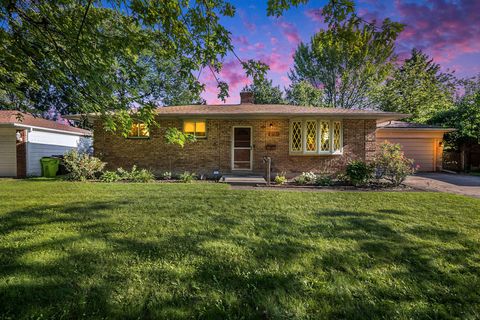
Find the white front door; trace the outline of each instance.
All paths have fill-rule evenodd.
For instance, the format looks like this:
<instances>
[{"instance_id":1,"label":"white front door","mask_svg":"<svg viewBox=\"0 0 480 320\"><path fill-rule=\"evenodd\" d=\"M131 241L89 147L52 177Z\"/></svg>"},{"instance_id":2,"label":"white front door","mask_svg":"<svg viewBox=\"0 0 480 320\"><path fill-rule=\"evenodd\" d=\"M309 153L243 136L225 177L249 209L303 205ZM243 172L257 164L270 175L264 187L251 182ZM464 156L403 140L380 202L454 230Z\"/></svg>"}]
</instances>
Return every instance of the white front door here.
<instances>
[{"instance_id":1,"label":"white front door","mask_svg":"<svg viewBox=\"0 0 480 320\"><path fill-rule=\"evenodd\" d=\"M253 148L252 143L252 127L233 127L232 156L232 170L252 170L252 152Z\"/></svg>"}]
</instances>

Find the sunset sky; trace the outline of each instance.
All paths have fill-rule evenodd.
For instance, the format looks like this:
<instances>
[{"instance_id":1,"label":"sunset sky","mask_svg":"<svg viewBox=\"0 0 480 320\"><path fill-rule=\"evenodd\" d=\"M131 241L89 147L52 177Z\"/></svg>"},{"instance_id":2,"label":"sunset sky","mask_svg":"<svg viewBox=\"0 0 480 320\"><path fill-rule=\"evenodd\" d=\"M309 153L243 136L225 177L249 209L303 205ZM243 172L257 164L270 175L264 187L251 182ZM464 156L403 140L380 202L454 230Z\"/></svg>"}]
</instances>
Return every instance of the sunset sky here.
<instances>
[{"instance_id":1,"label":"sunset sky","mask_svg":"<svg viewBox=\"0 0 480 320\"><path fill-rule=\"evenodd\" d=\"M402 1L357 0L356 4L359 15L370 21L375 19L379 21L387 17L407 25L397 42L397 53L401 59L407 57L411 49L415 47L423 50L445 69L455 70L457 77L469 77L480 73L480 0L447 1L443 0L417 1ZM240 59L259 59L270 66L268 77L283 88L289 86L288 72L292 64L292 56L299 42L307 42L315 32L325 27L319 10L327 1L310 0L309 4L290 9L280 18L266 17L266 0L232 0L238 11L234 18L224 18L222 22L232 34L233 42ZM246 78L240 64L231 55L224 60L224 68L220 75L220 79L230 84L230 97L226 103L239 103L239 91L251 81ZM205 69L201 77L207 87L203 95L209 104L222 103L217 97L216 82L211 74Z\"/></svg>"}]
</instances>

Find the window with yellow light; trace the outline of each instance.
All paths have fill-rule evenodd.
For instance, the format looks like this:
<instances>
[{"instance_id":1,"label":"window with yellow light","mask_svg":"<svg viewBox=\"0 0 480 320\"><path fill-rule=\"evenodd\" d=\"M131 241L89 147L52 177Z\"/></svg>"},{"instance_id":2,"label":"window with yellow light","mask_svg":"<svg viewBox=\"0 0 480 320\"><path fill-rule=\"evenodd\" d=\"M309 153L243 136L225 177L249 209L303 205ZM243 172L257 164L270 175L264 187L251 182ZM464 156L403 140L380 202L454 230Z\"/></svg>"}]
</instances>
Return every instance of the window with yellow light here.
<instances>
[{"instance_id":1,"label":"window with yellow light","mask_svg":"<svg viewBox=\"0 0 480 320\"><path fill-rule=\"evenodd\" d=\"M206 138L206 121L204 120L185 120L183 126L183 130L185 134L190 134L196 137L197 138Z\"/></svg>"},{"instance_id":2,"label":"window with yellow light","mask_svg":"<svg viewBox=\"0 0 480 320\"><path fill-rule=\"evenodd\" d=\"M147 126L143 123L133 123L130 131L128 135L128 138L149 138L149 131Z\"/></svg>"}]
</instances>

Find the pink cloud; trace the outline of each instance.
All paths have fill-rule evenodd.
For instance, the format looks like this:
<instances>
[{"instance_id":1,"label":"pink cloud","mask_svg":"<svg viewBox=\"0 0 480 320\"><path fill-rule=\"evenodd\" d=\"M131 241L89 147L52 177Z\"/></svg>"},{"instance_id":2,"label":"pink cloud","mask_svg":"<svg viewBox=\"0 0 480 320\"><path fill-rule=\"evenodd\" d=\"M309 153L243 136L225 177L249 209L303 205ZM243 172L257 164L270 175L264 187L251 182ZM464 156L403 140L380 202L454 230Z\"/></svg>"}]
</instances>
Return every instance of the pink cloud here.
<instances>
[{"instance_id":1,"label":"pink cloud","mask_svg":"<svg viewBox=\"0 0 480 320\"><path fill-rule=\"evenodd\" d=\"M221 81L225 81L229 86L229 92L230 96L226 99L226 103L237 103L239 98L239 92L244 86L250 84L251 80L246 75L239 61L235 59L233 59L224 63L222 69L216 77ZM200 80L207 85L205 91L202 95L205 100L210 104L223 104L224 102L218 98L218 91L216 79L208 68L205 69Z\"/></svg>"},{"instance_id":2,"label":"pink cloud","mask_svg":"<svg viewBox=\"0 0 480 320\"><path fill-rule=\"evenodd\" d=\"M270 40L271 44L274 45L278 44L278 39L275 37L271 37Z\"/></svg>"},{"instance_id":3,"label":"pink cloud","mask_svg":"<svg viewBox=\"0 0 480 320\"><path fill-rule=\"evenodd\" d=\"M236 36L232 37L232 39L234 43L246 46L249 45L249 42L247 37L242 35L243 36Z\"/></svg>"},{"instance_id":4,"label":"pink cloud","mask_svg":"<svg viewBox=\"0 0 480 320\"><path fill-rule=\"evenodd\" d=\"M280 21L278 24L281 29L283 34L289 43L297 45L301 40L300 36L296 27L291 23L283 21Z\"/></svg>"},{"instance_id":5,"label":"pink cloud","mask_svg":"<svg viewBox=\"0 0 480 320\"><path fill-rule=\"evenodd\" d=\"M292 56L290 55L282 55L276 52L273 52L269 54L270 55L260 57L260 60L270 66L270 71L278 73L284 73L289 70L290 66L292 62Z\"/></svg>"},{"instance_id":6,"label":"pink cloud","mask_svg":"<svg viewBox=\"0 0 480 320\"><path fill-rule=\"evenodd\" d=\"M455 2L448 2L444 0L431 0L426 4L411 3L406 3L402 1L396 0L395 5L401 17L401 21L407 25L405 31L400 35L399 40L404 46L409 48L416 47L424 50L433 56L436 62L448 62L460 55L470 53L480 53L480 1L472 1L466 0Z\"/></svg>"},{"instance_id":7,"label":"pink cloud","mask_svg":"<svg viewBox=\"0 0 480 320\"><path fill-rule=\"evenodd\" d=\"M322 9L316 8L318 9L309 9L304 12L305 15L311 20L315 22L319 22L323 23L324 21L322 14Z\"/></svg>"},{"instance_id":8,"label":"pink cloud","mask_svg":"<svg viewBox=\"0 0 480 320\"><path fill-rule=\"evenodd\" d=\"M242 23L247 30L251 32L255 32L256 30L256 25L248 20L247 16L243 10L239 10L239 15L241 19Z\"/></svg>"}]
</instances>

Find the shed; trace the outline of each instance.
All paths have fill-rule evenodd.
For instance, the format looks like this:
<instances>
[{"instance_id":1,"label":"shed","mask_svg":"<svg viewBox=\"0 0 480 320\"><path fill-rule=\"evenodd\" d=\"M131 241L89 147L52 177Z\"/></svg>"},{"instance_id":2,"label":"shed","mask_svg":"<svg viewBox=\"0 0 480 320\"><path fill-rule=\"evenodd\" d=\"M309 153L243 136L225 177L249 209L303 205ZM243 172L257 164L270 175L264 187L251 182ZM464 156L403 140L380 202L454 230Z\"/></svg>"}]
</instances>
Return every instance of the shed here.
<instances>
[{"instance_id":1,"label":"shed","mask_svg":"<svg viewBox=\"0 0 480 320\"><path fill-rule=\"evenodd\" d=\"M16 177L37 176L41 175L40 159L45 156L62 155L72 149L77 149L88 150L91 146L91 132L86 130L53 121L40 118L24 113L17 111L5 110L7 111L0 111L0 177Z\"/></svg>"},{"instance_id":2,"label":"shed","mask_svg":"<svg viewBox=\"0 0 480 320\"><path fill-rule=\"evenodd\" d=\"M389 121L378 124L376 134L376 141L378 146L385 141L393 143L397 143L401 145L406 157L413 159L415 164L419 166L419 171L438 171L442 169L443 141L444 134L455 129L445 128L437 126L399 121Z\"/></svg>"}]
</instances>

